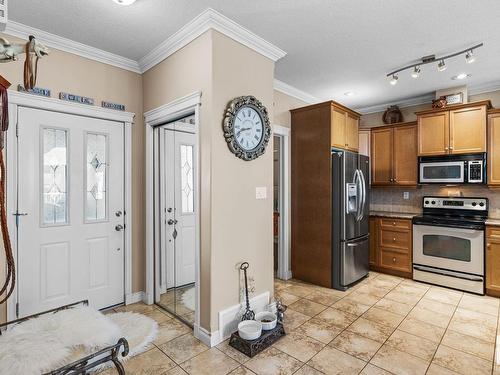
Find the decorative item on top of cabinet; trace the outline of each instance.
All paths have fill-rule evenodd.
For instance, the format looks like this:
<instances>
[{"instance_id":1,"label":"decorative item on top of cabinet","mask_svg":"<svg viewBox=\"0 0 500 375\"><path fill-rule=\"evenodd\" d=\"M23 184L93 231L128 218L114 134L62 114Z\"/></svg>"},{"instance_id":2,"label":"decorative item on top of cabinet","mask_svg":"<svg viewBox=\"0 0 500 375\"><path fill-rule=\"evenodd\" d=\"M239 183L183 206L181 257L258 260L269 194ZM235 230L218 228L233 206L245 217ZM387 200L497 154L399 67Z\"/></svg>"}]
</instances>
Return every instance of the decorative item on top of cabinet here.
<instances>
[{"instance_id":1,"label":"decorative item on top of cabinet","mask_svg":"<svg viewBox=\"0 0 500 375\"><path fill-rule=\"evenodd\" d=\"M447 103L446 96L442 96L434 100L432 100L432 108L434 109L443 108L447 106Z\"/></svg>"},{"instance_id":2,"label":"decorative item on top of cabinet","mask_svg":"<svg viewBox=\"0 0 500 375\"><path fill-rule=\"evenodd\" d=\"M418 124L418 156L425 156L455 154L481 153L486 151L486 117L487 109L491 108L491 102L488 100L465 104L453 105L442 108L416 112Z\"/></svg>"},{"instance_id":3,"label":"decorative item on top of cabinet","mask_svg":"<svg viewBox=\"0 0 500 375\"><path fill-rule=\"evenodd\" d=\"M487 226L486 231L486 294L498 297L500 297L500 227L491 226Z\"/></svg>"},{"instance_id":4,"label":"decorative item on top of cabinet","mask_svg":"<svg viewBox=\"0 0 500 375\"><path fill-rule=\"evenodd\" d=\"M391 186L395 185L408 186L417 186L417 126L415 122L409 122L387 126L372 128L371 133L371 180L373 186Z\"/></svg>"},{"instance_id":5,"label":"decorative item on top of cabinet","mask_svg":"<svg viewBox=\"0 0 500 375\"><path fill-rule=\"evenodd\" d=\"M487 163L488 167L488 185L493 186L500 186L500 109L497 109L488 111L488 153L487 155L488 159Z\"/></svg>"},{"instance_id":6,"label":"decorative item on top of cabinet","mask_svg":"<svg viewBox=\"0 0 500 375\"><path fill-rule=\"evenodd\" d=\"M384 124L393 124L403 122L403 117L402 113L397 105L391 105L391 106L387 108L385 112L383 114L382 120Z\"/></svg>"}]
</instances>

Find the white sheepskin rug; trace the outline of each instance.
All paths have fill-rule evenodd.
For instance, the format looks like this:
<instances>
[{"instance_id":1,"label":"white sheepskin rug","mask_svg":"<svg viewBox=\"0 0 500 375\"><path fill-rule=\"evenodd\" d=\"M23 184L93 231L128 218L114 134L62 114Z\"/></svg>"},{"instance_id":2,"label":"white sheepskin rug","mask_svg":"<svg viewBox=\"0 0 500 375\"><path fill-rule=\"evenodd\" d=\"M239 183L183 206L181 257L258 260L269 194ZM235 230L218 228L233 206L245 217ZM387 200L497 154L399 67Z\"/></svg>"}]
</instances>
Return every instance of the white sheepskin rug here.
<instances>
[{"instance_id":1,"label":"white sheepskin rug","mask_svg":"<svg viewBox=\"0 0 500 375\"><path fill-rule=\"evenodd\" d=\"M157 323L152 319L143 315L129 312L104 315L100 312L90 307L77 307L32 319L9 328L0 338L0 374L10 374L37 375L56 369L105 347L115 344L120 337L125 337L129 343L130 351L125 360L144 351L156 337L158 329Z\"/></svg>"}]
</instances>

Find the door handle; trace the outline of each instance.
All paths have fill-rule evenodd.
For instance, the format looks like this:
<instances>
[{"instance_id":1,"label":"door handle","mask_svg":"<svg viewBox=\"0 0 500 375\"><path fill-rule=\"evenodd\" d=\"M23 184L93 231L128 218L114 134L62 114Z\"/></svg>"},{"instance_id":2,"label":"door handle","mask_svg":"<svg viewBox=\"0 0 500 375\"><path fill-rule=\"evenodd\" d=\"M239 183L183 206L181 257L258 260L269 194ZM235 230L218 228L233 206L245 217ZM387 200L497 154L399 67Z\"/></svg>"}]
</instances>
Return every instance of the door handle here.
<instances>
[{"instance_id":1,"label":"door handle","mask_svg":"<svg viewBox=\"0 0 500 375\"><path fill-rule=\"evenodd\" d=\"M118 217L122 216L123 213L121 213L123 212L119 210L115 212L115 216Z\"/></svg>"},{"instance_id":2,"label":"door handle","mask_svg":"<svg viewBox=\"0 0 500 375\"><path fill-rule=\"evenodd\" d=\"M122 231L124 228L124 226L120 224L119 224L115 226L115 230L118 231Z\"/></svg>"},{"instance_id":3,"label":"door handle","mask_svg":"<svg viewBox=\"0 0 500 375\"><path fill-rule=\"evenodd\" d=\"M178 221L174 219L169 219L167 222L168 225L172 225L177 224Z\"/></svg>"}]
</instances>

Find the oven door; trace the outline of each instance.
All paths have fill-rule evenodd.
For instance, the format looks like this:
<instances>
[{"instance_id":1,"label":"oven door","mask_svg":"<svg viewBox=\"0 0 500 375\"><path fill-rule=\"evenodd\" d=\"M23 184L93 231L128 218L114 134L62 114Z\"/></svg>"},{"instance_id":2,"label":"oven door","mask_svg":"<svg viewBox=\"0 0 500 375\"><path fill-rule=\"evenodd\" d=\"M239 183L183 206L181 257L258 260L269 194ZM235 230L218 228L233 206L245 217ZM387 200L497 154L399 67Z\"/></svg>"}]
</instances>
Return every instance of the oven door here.
<instances>
[{"instance_id":1,"label":"oven door","mask_svg":"<svg viewBox=\"0 0 500 375\"><path fill-rule=\"evenodd\" d=\"M460 183L464 183L465 161L444 161L442 162L420 162L419 167L419 183L449 183L453 184Z\"/></svg>"},{"instance_id":2,"label":"oven door","mask_svg":"<svg viewBox=\"0 0 500 375\"><path fill-rule=\"evenodd\" d=\"M475 229L455 228L413 224L413 263L415 264L471 274L484 276L484 231Z\"/></svg>"}]
</instances>

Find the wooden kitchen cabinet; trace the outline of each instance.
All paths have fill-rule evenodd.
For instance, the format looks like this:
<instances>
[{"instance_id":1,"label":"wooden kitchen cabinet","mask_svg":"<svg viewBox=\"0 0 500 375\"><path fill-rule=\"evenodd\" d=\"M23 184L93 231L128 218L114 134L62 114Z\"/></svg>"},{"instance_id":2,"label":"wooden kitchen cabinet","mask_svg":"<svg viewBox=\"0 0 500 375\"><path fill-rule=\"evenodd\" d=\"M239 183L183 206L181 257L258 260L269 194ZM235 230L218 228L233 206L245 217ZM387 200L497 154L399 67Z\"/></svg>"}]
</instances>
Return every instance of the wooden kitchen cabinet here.
<instances>
[{"instance_id":1,"label":"wooden kitchen cabinet","mask_svg":"<svg viewBox=\"0 0 500 375\"><path fill-rule=\"evenodd\" d=\"M359 126L359 119L360 115L334 102L329 102L331 105L331 146L352 151L357 152L359 148L358 130Z\"/></svg>"},{"instance_id":2,"label":"wooden kitchen cabinet","mask_svg":"<svg viewBox=\"0 0 500 375\"><path fill-rule=\"evenodd\" d=\"M359 151L359 118L349 113L346 113L346 134L345 138L346 144L346 148L352 151Z\"/></svg>"},{"instance_id":3,"label":"wooden kitchen cabinet","mask_svg":"<svg viewBox=\"0 0 500 375\"><path fill-rule=\"evenodd\" d=\"M487 172L488 180L488 185L493 186L500 186L500 110L494 110L489 112L488 119L488 174Z\"/></svg>"},{"instance_id":4,"label":"wooden kitchen cabinet","mask_svg":"<svg viewBox=\"0 0 500 375\"><path fill-rule=\"evenodd\" d=\"M417 126L415 122L411 122L390 126L386 126L378 128L373 128L371 132L371 171L372 185L379 186L391 186L395 185L408 186L413 186L417 185Z\"/></svg>"},{"instance_id":5,"label":"wooden kitchen cabinet","mask_svg":"<svg viewBox=\"0 0 500 375\"><path fill-rule=\"evenodd\" d=\"M418 156L428 156L452 154L456 154L479 153L486 152L486 135L487 109L492 107L489 100L466 104L454 105L443 108L417 112L418 132Z\"/></svg>"},{"instance_id":6,"label":"wooden kitchen cabinet","mask_svg":"<svg viewBox=\"0 0 500 375\"><path fill-rule=\"evenodd\" d=\"M370 267L376 271L392 274L399 276L412 278L412 227L411 220L407 219L399 219L376 217L370 217L370 234L371 238L370 247Z\"/></svg>"},{"instance_id":7,"label":"wooden kitchen cabinet","mask_svg":"<svg viewBox=\"0 0 500 375\"><path fill-rule=\"evenodd\" d=\"M370 156L370 153L371 133L369 129L365 130L359 130L358 135L359 133L358 140L358 151L360 155Z\"/></svg>"},{"instance_id":8,"label":"wooden kitchen cabinet","mask_svg":"<svg viewBox=\"0 0 500 375\"><path fill-rule=\"evenodd\" d=\"M487 226L486 233L486 293L493 296L500 297L500 227Z\"/></svg>"}]
</instances>

